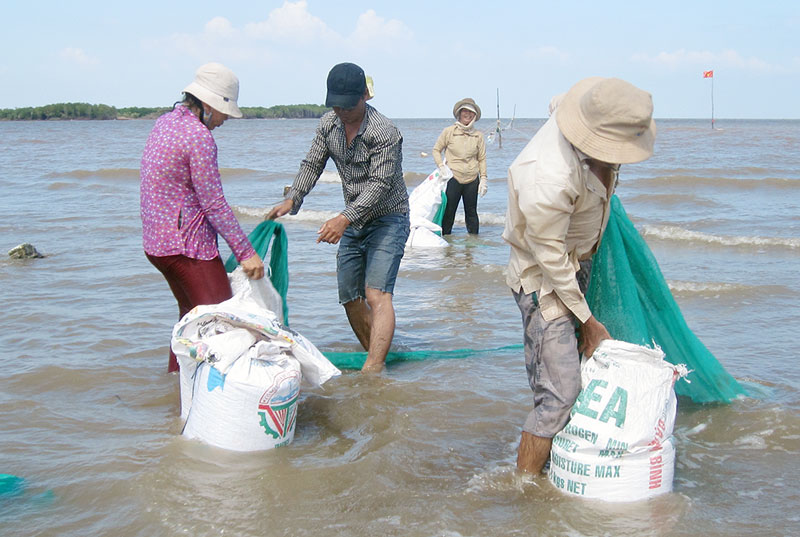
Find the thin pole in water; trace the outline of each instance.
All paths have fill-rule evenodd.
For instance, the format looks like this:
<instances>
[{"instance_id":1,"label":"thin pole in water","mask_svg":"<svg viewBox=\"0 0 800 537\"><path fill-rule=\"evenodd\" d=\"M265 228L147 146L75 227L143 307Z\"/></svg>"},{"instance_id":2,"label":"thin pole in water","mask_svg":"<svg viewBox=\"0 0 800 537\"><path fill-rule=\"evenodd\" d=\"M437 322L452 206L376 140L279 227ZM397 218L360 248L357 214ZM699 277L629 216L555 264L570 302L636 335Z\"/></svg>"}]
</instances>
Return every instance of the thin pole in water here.
<instances>
[{"instance_id":1,"label":"thin pole in water","mask_svg":"<svg viewBox=\"0 0 800 537\"><path fill-rule=\"evenodd\" d=\"M714 82L714 73L713 69L708 71L703 71L703 78L711 78L711 125L712 131L714 128L714 96L713 92Z\"/></svg>"},{"instance_id":2,"label":"thin pole in water","mask_svg":"<svg viewBox=\"0 0 800 537\"><path fill-rule=\"evenodd\" d=\"M714 128L714 82L713 73L712 71L711 84L711 125L712 131Z\"/></svg>"},{"instance_id":3,"label":"thin pole in water","mask_svg":"<svg viewBox=\"0 0 800 537\"><path fill-rule=\"evenodd\" d=\"M497 88L497 117L496 132L498 139L499 143L499 147L502 148L502 132L500 120L499 94L499 88Z\"/></svg>"}]
</instances>

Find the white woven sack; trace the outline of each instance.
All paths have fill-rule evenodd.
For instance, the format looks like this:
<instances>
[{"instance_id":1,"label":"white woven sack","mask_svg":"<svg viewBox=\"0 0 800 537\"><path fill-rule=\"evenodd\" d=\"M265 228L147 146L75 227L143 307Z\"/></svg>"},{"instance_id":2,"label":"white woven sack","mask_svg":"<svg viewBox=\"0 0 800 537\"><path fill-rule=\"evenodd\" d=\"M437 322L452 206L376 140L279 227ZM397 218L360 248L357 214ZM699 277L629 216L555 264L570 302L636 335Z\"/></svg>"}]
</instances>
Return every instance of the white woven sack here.
<instances>
[{"instance_id":1,"label":"white woven sack","mask_svg":"<svg viewBox=\"0 0 800 537\"><path fill-rule=\"evenodd\" d=\"M412 221L416 218L432 221L436 214L441 204L441 194L445 191L447 183L449 179L444 177L437 168L410 193L409 198L409 216Z\"/></svg>"},{"instance_id":2,"label":"white woven sack","mask_svg":"<svg viewBox=\"0 0 800 537\"><path fill-rule=\"evenodd\" d=\"M245 274L240 265L233 272L228 275L233 293L232 301L255 304L262 308L274 313L279 321L283 322L284 317L283 310L283 304L281 296L272 284L267 275L257 280L251 280ZM266 264L264 268L269 268Z\"/></svg>"},{"instance_id":3,"label":"white woven sack","mask_svg":"<svg viewBox=\"0 0 800 537\"><path fill-rule=\"evenodd\" d=\"M444 239L425 227L412 227L407 240L406 247L441 248L446 247L450 244Z\"/></svg>"},{"instance_id":4,"label":"white woven sack","mask_svg":"<svg viewBox=\"0 0 800 537\"><path fill-rule=\"evenodd\" d=\"M236 361L224 376L206 362L199 363L193 383L193 398L183 433L188 438L198 439L213 446L234 451L251 451L266 450L290 444L294 436L301 376L299 361L287 355L272 355L268 361L245 356Z\"/></svg>"},{"instance_id":5,"label":"white woven sack","mask_svg":"<svg viewBox=\"0 0 800 537\"><path fill-rule=\"evenodd\" d=\"M671 491L674 471L675 451L672 435L677 403L673 387L675 379L686 374L686 366L675 366L665 361L661 350L607 339L600 344L592 357L583 363L581 372L582 390L571 412L570 420L564 429L553 438L549 476L551 483L568 494L611 501L635 501Z\"/></svg>"},{"instance_id":6,"label":"white woven sack","mask_svg":"<svg viewBox=\"0 0 800 537\"><path fill-rule=\"evenodd\" d=\"M228 327L228 330L219 334L209 336L205 338L205 347L200 351L213 355L218 364L218 371L226 371L240 356L244 355L255 342L255 337L251 332L243 328ZM181 403L181 419L183 423L187 419L189 410L192 404L193 386L198 364L192 356L192 350L182 345L176 353L178 360L180 381Z\"/></svg>"}]
</instances>

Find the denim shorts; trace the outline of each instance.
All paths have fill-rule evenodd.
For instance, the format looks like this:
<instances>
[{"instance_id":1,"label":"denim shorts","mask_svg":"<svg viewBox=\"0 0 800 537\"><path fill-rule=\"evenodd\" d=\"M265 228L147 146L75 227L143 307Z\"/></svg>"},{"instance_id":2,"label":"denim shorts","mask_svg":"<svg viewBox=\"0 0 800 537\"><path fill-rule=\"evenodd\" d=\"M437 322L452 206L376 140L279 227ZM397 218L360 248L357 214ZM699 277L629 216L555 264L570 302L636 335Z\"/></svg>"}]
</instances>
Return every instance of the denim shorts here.
<instances>
[{"instance_id":1,"label":"denim shorts","mask_svg":"<svg viewBox=\"0 0 800 537\"><path fill-rule=\"evenodd\" d=\"M393 213L374 219L361 229L349 225L341 238L337 255L337 275L340 305L360 298L366 298L366 287L392 293L410 229L408 214Z\"/></svg>"}]
</instances>

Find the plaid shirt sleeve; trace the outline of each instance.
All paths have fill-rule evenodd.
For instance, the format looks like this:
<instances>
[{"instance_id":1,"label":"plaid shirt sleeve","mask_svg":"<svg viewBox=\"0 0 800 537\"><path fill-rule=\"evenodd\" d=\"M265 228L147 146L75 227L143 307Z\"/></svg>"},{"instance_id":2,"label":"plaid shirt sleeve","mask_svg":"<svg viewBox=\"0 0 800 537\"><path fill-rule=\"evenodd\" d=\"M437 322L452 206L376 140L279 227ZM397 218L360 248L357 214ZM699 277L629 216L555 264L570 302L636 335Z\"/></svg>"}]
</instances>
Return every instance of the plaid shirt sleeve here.
<instances>
[{"instance_id":1,"label":"plaid shirt sleeve","mask_svg":"<svg viewBox=\"0 0 800 537\"><path fill-rule=\"evenodd\" d=\"M300 169L286 197L293 200L293 207L290 214L297 214L303 202L304 197L312 190L321 175L330 156L330 152L328 148L326 131L328 131L329 121L325 121L326 117L323 117L318 126L311 146L306 156L301 163Z\"/></svg>"}]
</instances>

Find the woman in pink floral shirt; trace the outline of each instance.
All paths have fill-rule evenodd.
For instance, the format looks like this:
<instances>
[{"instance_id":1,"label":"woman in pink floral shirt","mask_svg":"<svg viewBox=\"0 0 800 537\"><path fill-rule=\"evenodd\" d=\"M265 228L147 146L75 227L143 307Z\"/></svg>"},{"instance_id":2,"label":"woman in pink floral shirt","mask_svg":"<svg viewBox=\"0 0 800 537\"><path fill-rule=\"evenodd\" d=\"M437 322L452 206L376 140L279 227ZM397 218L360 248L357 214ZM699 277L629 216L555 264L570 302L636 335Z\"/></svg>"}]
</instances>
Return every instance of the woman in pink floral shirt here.
<instances>
[{"instance_id":1,"label":"woman in pink floral shirt","mask_svg":"<svg viewBox=\"0 0 800 537\"><path fill-rule=\"evenodd\" d=\"M211 63L199 67L193 82L185 88L183 101L158 119L147 141L141 164L141 210L144 250L148 259L165 277L178 303L180 318L197 305L219 303L232 297L232 290L218 250L217 233L223 236L248 277L258 279L265 275L262 260L254 250L224 197L217 161L217 147L211 132L230 117L238 118L242 115L237 105L239 83L235 75L221 64ZM168 371L175 371L178 367L174 353L170 352Z\"/></svg>"}]
</instances>

